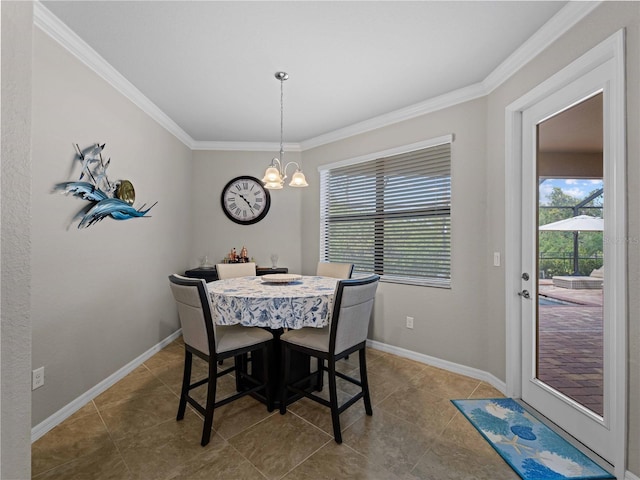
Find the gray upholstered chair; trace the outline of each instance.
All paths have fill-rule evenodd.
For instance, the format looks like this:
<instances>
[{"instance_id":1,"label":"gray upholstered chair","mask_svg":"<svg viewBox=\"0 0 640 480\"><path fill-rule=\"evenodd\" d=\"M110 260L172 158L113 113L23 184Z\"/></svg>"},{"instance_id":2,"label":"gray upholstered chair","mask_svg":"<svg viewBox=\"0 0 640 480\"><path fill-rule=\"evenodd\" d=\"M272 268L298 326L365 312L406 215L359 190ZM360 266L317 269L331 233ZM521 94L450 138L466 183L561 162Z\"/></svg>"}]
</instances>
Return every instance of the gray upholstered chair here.
<instances>
[{"instance_id":1,"label":"gray upholstered chair","mask_svg":"<svg viewBox=\"0 0 640 480\"><path fill-rule=\"evenodd\" d=\"M358 400L363 398L366 414L372 416L372 410L367 377L366 360L366 341L375 295L379 280L378 274L364 278L340 280L336 287L331 322L330 326L321 329L309 328L289 331L281 335L283 381L280 396L280 413L285 415L289 391L301 395L330 408L333 426L334 438L337 443L342 443L339 415ZM290 377L291 350L298 351L319 359L320 372L314 372L302 379L291 382ZM337 361L356 351L359 352L360 381L335 370ZM338 406L336 376L360 387L360 391L341 405ZM328 372L329 394L329 401L313 393L316 384L313 379L324 374L324 370Z\"/></svg>"},{"instance_id":2,"label":"gray upholstered chair","mask_svg":"<svg viewBox=\"0 0 640 480\"><path fill-rule=\"evenodd\" d=\"M332 277L342 279L350 279L353 273L354 265L350 263L340 263L318 262L317 268L316 275L321 276Z\"/></svg>"},{"instance_id":3,"label":"gray upholstered chair","mask_svg":"<svg viewBox=\"0 0 640 480\"><path fill-rule=\"evenodd\" d=\"M256 276L256 264L253 262L246 263L217 264L216 269L218 277L221 280L229 278L233 278L249 276Z\"/></svg>"},{"instance_id":4,"label":"gray upholstered chair","mask_svg":"<svg viewBox=\"0 0 640 480\"><path fill-rule=\"evenodd\" d=\"M205 280L188 278L172 274L169 278L172 292L177 305L185 347L185 356L184 371L177 420L183 420L187 402L205 417L201 445L205 446L209 443L215 408L222 406L246 395L264 390L269 411L273 410L273 401L267 388L268 378L268 362L265 360L261 379L255 378L254 371L251 376L241 366L241 357L247 353L257 350L262 350L264 358L268 359L272 346L273 334L261 328L244 327L239 325L225 326L216 326L212 318L212 306ZM216 402L216 392L217 378L235 371L237 385L244 385L243 389L237 393ZM191 384L191 374L193 354L208 362L208 377ZM189 393L192 389L208 383L206 406L199 404ZM234 366L218 372L216 362L226 358L235 358Z\"/></svg>"}]
</instances>

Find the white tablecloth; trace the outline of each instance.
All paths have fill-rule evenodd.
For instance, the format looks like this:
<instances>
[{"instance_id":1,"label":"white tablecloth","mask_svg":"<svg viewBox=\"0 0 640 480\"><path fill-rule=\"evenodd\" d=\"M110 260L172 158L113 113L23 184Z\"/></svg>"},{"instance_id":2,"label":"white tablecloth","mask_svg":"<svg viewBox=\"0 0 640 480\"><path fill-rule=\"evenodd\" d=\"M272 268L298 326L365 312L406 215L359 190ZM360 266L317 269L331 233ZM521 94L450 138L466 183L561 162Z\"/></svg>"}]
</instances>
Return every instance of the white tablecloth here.
<instances>
[{"instance_id":1,"label":"white tablecloth","mask_svg":"<svg viewBox=\"0 0 640 480\"><path fill-rule=\"evenodd\" d=\"M284 328L299 329L305 327L315 327L319 328L329 325L334 293L338 279L329 277L303 276L301 280L285 284L267 283L261 276L235 278L216 281L207 284L212 300L215 323L221 325L240 324L246 326L268 327L273 329Z\"/></svg>"}]
</instances>

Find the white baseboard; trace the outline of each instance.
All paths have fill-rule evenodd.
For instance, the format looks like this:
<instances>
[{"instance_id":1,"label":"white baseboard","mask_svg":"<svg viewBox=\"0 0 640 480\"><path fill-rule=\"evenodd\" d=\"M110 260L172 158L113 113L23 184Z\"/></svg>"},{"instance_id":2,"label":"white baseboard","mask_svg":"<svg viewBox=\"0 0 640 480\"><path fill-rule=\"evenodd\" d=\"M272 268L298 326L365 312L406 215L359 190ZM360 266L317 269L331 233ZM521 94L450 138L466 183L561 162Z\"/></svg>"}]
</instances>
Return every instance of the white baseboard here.
<instances>
[{"instance_id":1,"label":"white baseboard","mask_svg":"<svg viewBox=\"0 0 640 480\"><path fill-rule=\"evenodd\" d=\"M625 474L624 480L640 480L640 477L639 477L628 471L626 471Z\"/></svg>"},{"instance_id":2,"label":"white baseboard","mask_svg":"<svg viewBox=\"0 0 640 480\"><path fill-rule=\"evenodd\" d=\"M451 362L394 346L371 340L367 340L367 346L374 349L394 354L403 357L459 374L487 382L503 394L506 395L506 384L495 376L487 372L481 370Z\"/></svg>"},{"instance_id":3,"label":"white baseboard","mask_svg":"<svg viewBox=\"0 0 640 480\"><path fill-rule=\"evenodd\" d=\"M136 358L71 402L31 429L31 439L32 443L36 441L85 405L90 401L105 391L166 346L172 342L181 335L181 328Z\"/></svg>"}]
</instances>

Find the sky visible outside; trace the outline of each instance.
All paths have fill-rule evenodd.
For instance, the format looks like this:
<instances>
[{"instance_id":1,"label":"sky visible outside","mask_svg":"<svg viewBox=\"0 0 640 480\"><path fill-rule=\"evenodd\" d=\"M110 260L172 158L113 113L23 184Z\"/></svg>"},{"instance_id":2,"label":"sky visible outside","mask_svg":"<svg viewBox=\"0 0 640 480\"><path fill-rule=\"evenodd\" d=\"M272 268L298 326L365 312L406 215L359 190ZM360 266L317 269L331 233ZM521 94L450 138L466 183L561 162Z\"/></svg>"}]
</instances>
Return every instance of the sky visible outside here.
<instances>
[{"instance_id":1,"label":"sky visible outside","mask_svg":"<svg viewBox=\"0 0 640 480\"><path fill-rule=\"evenodd\" d=\"M552 191L554 187L560 187L565 194L570 195L580 200L586 198L592 191L603 187L603 183L602 179L547 179L539 186L540 204L544 205L548 203L548 196Z\"/></svg>"}]
</instances>

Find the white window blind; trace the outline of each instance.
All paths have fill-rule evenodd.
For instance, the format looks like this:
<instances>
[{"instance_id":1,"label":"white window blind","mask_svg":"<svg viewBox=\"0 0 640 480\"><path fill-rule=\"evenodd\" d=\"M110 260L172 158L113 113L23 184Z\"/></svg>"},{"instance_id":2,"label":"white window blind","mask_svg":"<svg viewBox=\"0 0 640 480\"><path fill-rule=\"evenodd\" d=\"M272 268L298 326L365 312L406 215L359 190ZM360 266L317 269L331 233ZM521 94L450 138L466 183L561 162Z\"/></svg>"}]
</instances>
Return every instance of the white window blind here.
<instances>
[{"instance_id":1,"label":"white window blind","mask_svg":"<svg viewBox=\"0 0 640 480\"><path fill-rule=\"evenodd\" d=\"M382 280L447 287L450 283L451 231L450 209L451 201L451 143L446 143L435 146L358 163L321 170L321 261L355 263L355 271L382 274Z\"/></svg>"}]
</instances>

